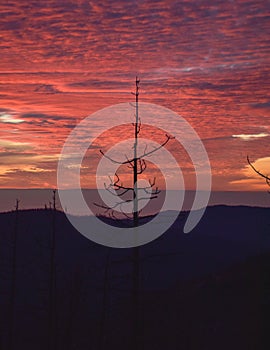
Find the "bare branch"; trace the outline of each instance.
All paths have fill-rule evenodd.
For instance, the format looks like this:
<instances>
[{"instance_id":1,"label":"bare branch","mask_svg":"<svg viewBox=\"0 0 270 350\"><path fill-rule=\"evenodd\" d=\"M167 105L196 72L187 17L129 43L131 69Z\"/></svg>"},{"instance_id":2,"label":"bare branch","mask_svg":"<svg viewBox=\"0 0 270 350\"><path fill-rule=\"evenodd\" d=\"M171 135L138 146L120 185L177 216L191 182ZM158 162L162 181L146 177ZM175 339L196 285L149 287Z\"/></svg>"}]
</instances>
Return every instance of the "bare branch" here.
<instances>
[{"instance_id":1,"label":"bare branch","mask_svg":"<svg viewBox=\"0 0 270 350\"><path fill-rule=\"evenodd\" d=\"M148 146L146 143L144 150L144 153L146 153Z\"/></svg>"},{"instance_id":2,"label":"bare branch","mask_svg":"<svg viewBox=\"0 0 270 350\"><path fill-rule=\"evenodd\" d=\"M166 135L166 140L159 146L150 151L146 152L144 150L144 153L138 157L138 159L142 159L142 158L150 155L157 151L166 145L170 140L174 139L176 138L167 134Z\"/></svg>"},{"instance_id":3,"label":"bare branch","mask_svg":"<svg viewBox=\"0 0 270 350\"><path fill-rule=\"evenodd\" d=\"M145 171L147 167L146 163L144 159L138 158L138 165L139 165L137 170L137 174L141 174Z\"/></svg>"},{"instance_id":4,"label":"bare branch","mask_svg":"<svg viewBox=\"0 0 270 350\"><path fill-rule=\"evenodd\" d=\"M121 206L120 205L121 212L127 219L132 220L133 216L134 215L130 215L130 216L122 210Z\"/></svg>"},{"instance_id":5,"label":"bare branch","mask_svg":"<svg viewBox=\"0 0 270 350\"><path fill-rule=\"evenodd\" d=\"M158 198L158 196L154 195L153 195L149 197L142 197L138 198L138 201L143 200L150 200Z\"/></svg>"},{"instance_id":6,"label":"bare branch","mask_svg":"<svg viewBox=\"0 0 270 350\"><path fill-rule=\"evenodd\" d=\"M156 177L155 176L152 182L151 183L151 179L150 181L149 179L150 187L153 187L155 185L156 181Z\"/></svg>"},{"instance_id":7,"label":"bare branch","mask_svg":"<svg viewBox=\"0 0 270 350\"><path fill-rule=\"evenodd\" d=\"M137 134L138 136L141 130L141 119L139 116L139 121L137 125Z\"/></svg>"},{"instance_id":8,"label":"bare branch","mask_svg":"<svg viewBox=\"0 0 270 350\"><path fill-rule=\"evenodd\" d=\"M175 139L175 137L171 136L166 134L166 140L159 146L150 151L146 152L146 147L142 155L138 156L137 159L138 160L150 155L157 151L166 145L170 140ZM126 158L128 159L125 161L119 161L112 158L107 155L101 150L100 151L100 152L104 157L108 159L112 162L118 164L123 164L121 165L128 164L129 164L133 166L134 161L137 160L134 158L130 159Z\"/></svg>"},{"instance_id":9,"label":"bare branch","mask_svg":"<svg viewBox=\"0 0 270 350\"><path fill-rule=\"evenodd\" d=\"M129 165L127 166L130 168L134 168L134 164L133 163L134 161L133 160L129 160L129 159L125 153L125 156L126 160Z\"/></svg>"},{"instance_id":10,"label":"bare branch","mask_svg":"<svg viewBox=\"0 0 270 350\"><path fill-rule=\"evenodd\" d=\"M152 182L150 181L152 180L149 180L150 186L149 186L142 188L145 192L145 193L153 195L152 194L156 195L154 194L159 194L161 192L158 188L157 186L153 191L153 186L154 188L156 182L156 178L155 176Z\"/></svg>"},{"instance_id":11,"label":"bare branch","mask_svg":"<svg viewBox=\"0 0 270 350\"><path fill-rule=\"evenodd\" d=\"M101 208L102 208L106 210L105 212L105 214L108 210L113 209L105 205L94 202L93 204L98 207Z\"/></svg>"},{"instance_id":12,"label":"bare branch","mask_svg":"<svg viewBox=\"0 0 270 350\"><path fill-rule=\"evenodd\" d=\"M127 200L119 202L116 202L114 205L110 207L106 205L95 203L97 202L92 203L96 206L100 208L102 208L106 210L106 212L110 210L114 209L120 206L120 211L123 212L121 206L128 203L133 202L133 199L127 199ZM151 200L159 197L156 195L152 195L149 197L141 197L137 199L138 201L145 200Z\"/></svg>"},{"instance_id":13,"label":"bare branch","mask_svg":"<svg viewBox=\"0 0 270 350\"><path fill-rule=\"evenodd\" d=\"M247 157L247 161L251 168L259 175L265 179L268 186L270 186L270 178L269 176L262 173L254 167L254 165L250 162L249 157L248 155Z\"/></svg>"},{"instance_id":14,"label":"bare branch","mask_svg":"<svg viewBox=\"0 0 270 350\"><path fill-rule=\"evenodd\" d=\"M119 185L120 179L117 173L115 175L117 179L115 180L117 181L113 181L111 177L109 175L110 183L107 187L105 183L104 184L105 189L109 191L112 194L116 196L121 196L130 191L134 192L134 188L132 187L127 187L122 185L124 184L120 183ZM118 192L121 190L123 190L123 192Z\"/></svg>"},{"instance_id":15,"label":"bare branch","mask_svg":"<svg viewBox=\"0 0 270 350\"><path fill-rule=\"evenodd\" d=\"M125 186L121 183L119 185L120 179L117 173L114 175L117 177L116 181L111 180L113 179L109 175L110 183L109 185L106 185L106 183L104 183L104 188L111 194L115 196L119 196L120 197L130 191L134 193L134 188L132 187ZM153 195L159 194L161 191L157 188L153 189L155 185L156 181L156 177L152 180L153 181L149 180L150 185L145 187L138 187L137 190L143 190L146 194ZM122 192L118 192L121 191L122 189Z\"/></svg>"},{"instance_id":16,"label":"bare branch","mask_svg":"<svg viewBox=\"0 0 270 350\"><path fill-rule=\"evenodd\" d=\"M101 150L99 150L102 155L106 158L110 160L112 162L118 164L125 164L128 162L124 162L124 163L120 161L115 160L107 155Z\"/></svg>"},{"instance_id":17,"label":"bare branch","mask_svg":"<svg viewBox=\"0 0 270 350\"><path fill-rule=\"evenodd\" d=\"M115 204L115 205L111 207L106 206L108 205L102 204L100 204L95 202L93 203L96 207L100 208L105 209L105 213L106 213L110 210L115 209L118 205L122 204L118 202L116 203Z\"/></svg>"},{"instance_id":18,"label":"bare branch","mask_svg":"<svg viewBox=\"0 0 270 350\"><path fill-rule=\"evenodd\" d=\"M154 195L157 194L161 193L161 192L158 188L157 186L154 190L149 191L148 188L146 188L142 189L146 192L144 193L151 194L151 195L154 194Z\"/></svg>"},{"instance_id":19,"label":"bare branch","mask_svg":"<svg viewBox=\"0 0 270 350\"><path fill-rule=\"evenodd\" d=\"M120 189L116 189L114 190L110 188L114 186L108 185L110 186L104 188L111 194L117 197L121 197L122 196L130 190L129 188L124 190L123 192L119 193L115 192L119 190Z\"/></svg>"}]
</instances>

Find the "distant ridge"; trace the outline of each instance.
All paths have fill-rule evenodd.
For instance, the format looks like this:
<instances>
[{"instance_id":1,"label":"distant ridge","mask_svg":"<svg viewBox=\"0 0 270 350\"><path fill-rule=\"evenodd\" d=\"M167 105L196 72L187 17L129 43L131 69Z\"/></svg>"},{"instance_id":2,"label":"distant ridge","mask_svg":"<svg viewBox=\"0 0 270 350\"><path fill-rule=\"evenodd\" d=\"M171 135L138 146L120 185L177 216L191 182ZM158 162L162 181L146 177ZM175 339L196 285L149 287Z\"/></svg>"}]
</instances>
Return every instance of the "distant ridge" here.
<instances>
[{"instance_id":1,"label":"distant ridge","mask_svg":"<svg viewBox=\"0 0 270 350\"><path fill-rule=\"evenodd\" d=\"M48 204L52 197L52 189L0 189L0 212L8 211L13 209L17 198L20 198L20 207L25 209L38 208L44 208L45 204ZM261 207L270 207L270 197L267 191L257 192L232 192L212 191L209 202L209 206L218 205L225 205L236 206L241 205ZM158 199L151 201L151 205L144 210L144 214L147 215L159 211L164 197L164 191L162 191ZM90 206L95 202L99 202L99 198L97 190L88 189L84 189L83 192L87 202ZM185 193L185 198L183 208L183 210L189 210L191 207L194 199L195 191L187 190ZM172 202L169 207L163 209L166 210L172 210L176 207L174 203L178 201L178 197L181 192L173 191L171 194ZM60 203L58 199L58 206Z\"/></svg>"}]
</instances>

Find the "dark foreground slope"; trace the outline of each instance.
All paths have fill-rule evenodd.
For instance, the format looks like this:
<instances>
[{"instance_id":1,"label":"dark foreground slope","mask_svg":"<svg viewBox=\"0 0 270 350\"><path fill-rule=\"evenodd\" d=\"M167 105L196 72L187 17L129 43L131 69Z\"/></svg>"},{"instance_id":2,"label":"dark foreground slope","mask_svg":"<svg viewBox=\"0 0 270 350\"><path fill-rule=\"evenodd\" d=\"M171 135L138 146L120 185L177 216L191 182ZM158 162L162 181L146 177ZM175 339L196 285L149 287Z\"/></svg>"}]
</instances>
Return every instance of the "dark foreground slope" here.
<instances>
[{"instance_id":1,"label":"dark foreground slope","mask_svg":"<svg viewBox=\"0 0 270 350\"><path fill-rule=\"evenodd\" d=\"M141 349L262 349L266 344L265 339L268 313L270 284L268 275L270 263L270 209L261 208L216 206L208 208L203 219L191 234L183 235L182 229L187 213L182 214L173 226L163 236L140 249L141 286L140 295L140 335ZM132 349L133 340L132 269L132 249L112 249L100 246L84 238L71 226L63 213L57 211L56 216L55 308L54 312L55 332L53 341L55 349ZM15 290L13 350L22 349L54 349L48 346L50 262L50 236L52 228L52 211L46 210L19 211ZM12 241L15 213L0 214L0 350L8 349L10 334L10 305L12 266Z\"/></svg>"}]
</instances>

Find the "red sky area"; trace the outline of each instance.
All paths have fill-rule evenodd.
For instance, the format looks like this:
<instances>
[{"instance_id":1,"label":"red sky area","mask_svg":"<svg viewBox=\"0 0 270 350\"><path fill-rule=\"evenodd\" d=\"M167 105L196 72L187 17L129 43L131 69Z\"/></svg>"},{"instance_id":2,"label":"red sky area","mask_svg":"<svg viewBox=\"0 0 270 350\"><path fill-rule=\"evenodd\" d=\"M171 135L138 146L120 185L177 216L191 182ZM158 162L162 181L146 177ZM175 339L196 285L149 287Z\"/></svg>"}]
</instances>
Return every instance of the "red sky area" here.
<instances>
[{"instance_id":1,"label":"red sky area","mask_svg":"<svg viewBox=\"0 0 270 350\"><path fill-rule=\"evenodd\" d=\"M57 161L65 139L78 122L93 112L116 103L131 101L136 74L141 78L141 101L162 105L175 111L189 122L203 141L211 162L214 190L231 191L266 190L266 185L247 165L246 154L262 172L270 172L270 98L269 94L270 74L270 23L269 19L270 5L268 1L243 0L219 1L192 0L172 1L61 1L12 1L0 3L0 54L0 188L47 188L56 186L56 173ZM101 159L97 148L89 151L89 157L82 172L82 184L86 187L94 187L96 163ZM123 139L123 133L113 131L102 138L104 149ZM179 160L187 179L193 171L187 158ZM152 139L160 140L160 134L153 127L149 133L144 132L144 136L150 135ZM173 154L176 145L172 143L167 147ZM192 190L195 184L191 181L187 186Z\"/></svg>"}]
</instances>

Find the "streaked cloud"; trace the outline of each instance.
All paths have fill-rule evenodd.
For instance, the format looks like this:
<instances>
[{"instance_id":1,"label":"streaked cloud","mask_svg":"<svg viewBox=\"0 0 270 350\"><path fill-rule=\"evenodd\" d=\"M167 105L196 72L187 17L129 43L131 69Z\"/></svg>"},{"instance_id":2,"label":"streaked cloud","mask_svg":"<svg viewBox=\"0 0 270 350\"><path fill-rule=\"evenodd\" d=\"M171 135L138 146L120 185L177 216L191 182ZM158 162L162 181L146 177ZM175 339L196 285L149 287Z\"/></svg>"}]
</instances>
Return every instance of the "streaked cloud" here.
<instances>
[{"instance_id":1,"label":"streaked cloud","mask_svg":"<svg viewBox=\"0 0 270 350\"><path fill-rule=\"evenodd\" d=\"M14 115L6 113L0 113L0 123L17 124L23 123L24 121L23 119L19 119L14 116Z\"/></svg>"},{"instance_id":2,"label":"streaked cloud","mask_svg":"<svg viewBox=\"0 0 270 350\"><path fill-rule=\"evenodd\" d=\"M247 141L254 140L270 136L270 134L266 133L260 133L258 134L246 134L232 135L233 138L238 138L244 141Z\"/></svg>"},{"instance_id":3,"label":"streaked cloud","mask_svg":"<svg viewBox=\"0 0 270 350\"><path fill-rule=\"evenodd\" d=\"M269 112L269 42L270 32L269 17L270 3L266 1L249 0L237 1L197 1L193 0L161 1L147 1L105 0L101 2L85 1L63 1L35 2L11 0L0 5L1 24L0 96L0 142L2 166L16 170L16 162L21 165L17 171L9 172L8 178L1 177L1 186L41 186L45 183L54 186L57 157L68 134L84 117L100 109L113 104L130 101L136 74L141 78L141 101L164 105L187 119L205 143L212 164L214 188L225 189L235 188L231 181L242 181L242 172L247 154L254 154L259 158L267 157L270 119ZM101 137L97 142L105 148L124 137L118 133ZM32 171L29 177L24 177L23 166L54 171L39 173ZM93 148L91 155L95 165L98 150ZM185 170L188 165L179 158ZM94 176L91 165L88 176ZM179 157L183 151L179 149L176 153ZM154 136L152 131L145 136ZM246 183L247 190L251 183Z\"/></svg>"},{"instance_id":4,"label":"streaked cloud","mask_svg":"<svg viewBox=\"0 0 270 350\"><path fill-rule=\"evenodd\" d=\"M34 147L30 144L32 143L20 142L13 141L2 139L0 139L0 150L6 150L25 151L33 148Z\"/></svg>"}]
</instances>

